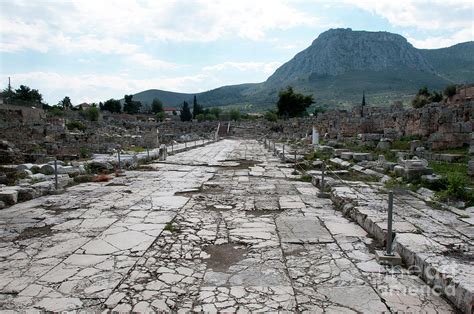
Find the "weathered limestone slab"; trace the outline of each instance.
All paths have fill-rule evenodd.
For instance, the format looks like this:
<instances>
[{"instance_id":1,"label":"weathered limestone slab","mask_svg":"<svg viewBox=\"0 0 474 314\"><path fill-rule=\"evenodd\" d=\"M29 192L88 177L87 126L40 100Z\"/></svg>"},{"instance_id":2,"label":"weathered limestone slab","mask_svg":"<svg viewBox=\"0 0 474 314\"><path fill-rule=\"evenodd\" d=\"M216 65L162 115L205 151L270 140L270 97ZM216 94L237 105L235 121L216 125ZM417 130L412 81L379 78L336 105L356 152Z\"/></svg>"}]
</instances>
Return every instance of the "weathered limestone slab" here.
<instances>
[{"instance_id":1,"label":"weathered limestone slab","mask_svg":"<svg viewBox=\"0 0 474 314\"><path fill-rule=\"evenodd\" d=\"M321 224L319 220L315 218L281 217L276 222L281 241L285 243L329 243L334 241L326 228Z\"/></svg>"}]
</instances>

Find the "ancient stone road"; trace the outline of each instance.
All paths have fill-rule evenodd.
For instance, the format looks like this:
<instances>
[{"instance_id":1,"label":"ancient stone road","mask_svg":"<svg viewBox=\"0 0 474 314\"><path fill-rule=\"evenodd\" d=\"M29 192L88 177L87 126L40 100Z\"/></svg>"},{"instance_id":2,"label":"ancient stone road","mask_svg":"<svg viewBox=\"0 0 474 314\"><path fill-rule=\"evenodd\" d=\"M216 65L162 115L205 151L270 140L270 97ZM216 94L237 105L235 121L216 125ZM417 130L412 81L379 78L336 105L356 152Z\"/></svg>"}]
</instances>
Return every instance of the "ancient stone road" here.
<instances>
[{"instance_id":1,"label":"ancient stone road","mask_svg":"<svg viewBox=\"0 0 474 314\"><path fill-rule=\"evenodd\" d=\"M179 310L230 311L308 310L313 311L364 312L401 311L452 312L451 305L433 293L423 282L403 268L389 268L378 265L374 259L373 242L362 228L346 219L333 208L330 200L318 198L318 191L312 184L295 180L291 168L281 163L255 141L225 140L172 156L165 163L154 163L139 171L132 171L107 183L89 183L71 187L63 194L43 197L0 211L0 309L88 310L99 311L106 309L125 311Z\"/></svg>"}]
</instances>

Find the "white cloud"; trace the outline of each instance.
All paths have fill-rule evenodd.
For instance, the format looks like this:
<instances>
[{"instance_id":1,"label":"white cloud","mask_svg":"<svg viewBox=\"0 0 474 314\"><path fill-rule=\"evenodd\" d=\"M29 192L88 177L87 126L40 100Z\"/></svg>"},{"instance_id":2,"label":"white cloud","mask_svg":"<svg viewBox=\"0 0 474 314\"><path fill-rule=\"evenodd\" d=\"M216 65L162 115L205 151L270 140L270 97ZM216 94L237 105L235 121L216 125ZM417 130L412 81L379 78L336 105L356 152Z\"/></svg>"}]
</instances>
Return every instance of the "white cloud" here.
<instances>
[{"instance_id":1,"label":"white cloud","mask_svg":"<svg viewBox=\"0 0 474 314\"><path fill-rule=\"evenodd\" d=\"M175 63L165 61L157 59L150 55L145 53L133 53L127 57L127 61L132 65L136 65L155 70L168 69L176 69L182 67L182 66Z\"/></svg>"},{"instance_id":2,"label":"white cloud","mask_svg":"<svg viewBox=\"0 0 474 314\"><path fill-rule=\"evenodd\" d=\"M45 101L54 104L67 95L72 99L74 105L83 102L97 102L112 98L122 98L124 94L135 93L148 89L153 89L157 88L174 91L197 91L197 86L208 78L202 74L191 76L156 78L152 79L148 78L138 79L129 77L125 75L97 75L93 74L81 75L67 75L54 72L28 72L24 73L11 74L13 88L17 88L21 84L26 85L39 90L43 95Z\"/></svg>"},{"instance_id":3,"label":"white cloud","mask_svg":"<svg viewBox=\"0 0 474 314\"><path fill-rule=\"evenodd\" d=\"M430 49L448 47L459 43L473 40L473 32L469 29L463 29L462 31L456 32L450 36L439 36L429 37L421 40L414 38L409 35L406 36L408 41L417 48L423 48Z\"/></svg>"},{"instance_id":4,"label":"white cloud","mask_svg":"<svg viewBox=\"0 0 474 314\"><path fill-rule=\"evenodd\" d=\"M203 68L204 71L208 71L217 72L231 69L235 69L241 71L258 71L263 73L267 75L273 73L281 64L281 62L225 62L211 66L207 66Z\"/></svg>"},{"instance_id":5,"label":"white cloud","mask_svg":"<svg viewBox=\"0 0 474 314\"><path fill-rule=\"evenodd\" d=\"M386 0L360 0L356 1L346 0L348 4L354 5L367 11L385 18L394 26L409 27L414 27L425 30L457 30L467 28L472 30L472 23L474 6L472 0L400 0L396 1Z\"/></svg>"},{"instance_id":6,"label":"white cloud","mask_svg":"<svg viewBox=\"0 0 474 314\"><path fill-rule=\"evenodd\" d=\"M164 0L146 2L135 0L113 1L73 0L66 2L51 2L46 5L41 1L30 1L0 2L0 38L1 50L11 52L29 49L43 52L60 48L67 52L80 49L87 52L114 53L125 54L129 51L136 52L138 47L134 44L129 43L130 39L153 41L173 41L208 42L223 38L238 37L253 40L263 39L268 31L315 24L317 20L304 12L299 11L283 0L242 0L233 2L222 0L197 0L193 1L181 0L170 1Z\"/></svg>"}]
</instances>

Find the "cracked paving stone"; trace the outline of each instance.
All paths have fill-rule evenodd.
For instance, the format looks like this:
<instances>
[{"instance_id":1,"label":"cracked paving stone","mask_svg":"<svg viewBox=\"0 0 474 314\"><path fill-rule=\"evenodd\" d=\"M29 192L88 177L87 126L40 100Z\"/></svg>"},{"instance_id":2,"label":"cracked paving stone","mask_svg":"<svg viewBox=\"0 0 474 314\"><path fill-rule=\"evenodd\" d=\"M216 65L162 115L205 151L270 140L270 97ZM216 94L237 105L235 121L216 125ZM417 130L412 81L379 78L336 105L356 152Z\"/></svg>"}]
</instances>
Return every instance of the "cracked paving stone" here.
<instances>
[{"instance_id":1,"label":"cracked paving stone","mask_svg":"<svg viewBox=\"0 0 474 314\"><path fill-rule=\"evenodd\" d=\"M149 163L147 171L127 171L126 177L114 178L110 183L90 183L74 186L61 195L51 195L12 206L0 212L0 310L27 310L100 312L104 311L125 312L180 312L201 311L205 312L294 311L341 312L449 312L454 310L442 297L433 296L425 283L401 267L390 268L376 264L373 252L374 240L368 237L366 231L344 217L333 205L331 200L318 198L319 190L309 183L294 180L292 165L282 163L256 140L227 139L170 156L166 161ZM412 239L414 246L426 240L420 239ZM353 197L353 192L348 188L345 197ZM412 225L407 223L400 227L410 230Z\"/></svg>"}]
</instances>

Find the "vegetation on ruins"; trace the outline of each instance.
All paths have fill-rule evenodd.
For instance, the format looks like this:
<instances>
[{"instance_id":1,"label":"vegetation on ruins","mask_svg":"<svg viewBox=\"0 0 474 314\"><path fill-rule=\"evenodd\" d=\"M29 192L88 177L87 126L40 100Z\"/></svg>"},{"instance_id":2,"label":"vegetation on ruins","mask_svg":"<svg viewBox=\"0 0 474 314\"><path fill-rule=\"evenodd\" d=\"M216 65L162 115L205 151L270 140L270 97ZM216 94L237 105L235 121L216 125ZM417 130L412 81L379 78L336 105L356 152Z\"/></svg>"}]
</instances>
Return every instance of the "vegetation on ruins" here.
<instances>
[{"instance_id":1,"label":"vegetation on ruins","mask_svg":"<svg viewBox=\"0 0 474 314\"><path fill-rule=\"evenodd\" d=\"M198 115L202 114L206 114L205 113L201 105L198 104L197 101L196 95L194 95L193 102L193 110L192 115L193 113L193 119L196 119Z\"/></svg>"},{"instance_id":2,"label":"vegetation on ruins","mask_svg":"<svg viewBox=\"0 0 474 314\"><path fill-rule=\"evenodd\" d=\"M159 111L161 112L157 112L155 115L156 120L161 122L162 121L165 119L166 115L164 111Z\"/></svg>"},{"instance_id":3,"label":"vegetation on ruins","mask_svg":"<svg viewBox=\"0 0 474 314\"><path fill-rule=\"evenodd\" d=\"M78 130L83 131L87 128L86 127L82 122L75 120L73 120L66 123L66 127L70 130Z\"/></svg>"},{"instance_id":4,"label":"vegetation on ruins","mask_svg":"<svg viewBox=\"0 0 474 314\"><path fill-rule=\"evenodd\" d=\"M42 94L36 89L32 89L25 85L21 85L18 89L14 90L10 87L5 89L1 92L1 96L7 103L15 105L22 105L29 106L40 107L44 106Z\"/></svg>"},{"instance_id":5,"label":"vegetation on ruins","mask_svg":"<svg viewBox=\"0 0 474 314\"><path fill-rule=\"evenodd\" d=\"M181 111L180 117L181 121L185 122L186 121L191 121L193 117L193 116L189 107L189 104L185 101L184 101L182 106Z\"/></svg>"},{"instance_id":6,"label":"vegetation on ruins","mask_svg":"<svg viewBox=\"0 0 474 314\"><path fill-rule=\"evenodd\" d=\"M417 93L415 97L412 101L412 106L415 108L421 108L430 103L435 102L439 102L443 100L443 98L442 94L436 91L432 91L431 93L425 85L424 87L420 88Z\"/></svg>"},{"instance_id":7,"label":"vegetation on ruins","mask_svg":"<svg viewBox=\"0 0 474 314\"><path fill-rule=\"evenodd\" d=\"M164 111L163 104L161 100L157 98L154 98L151 104L151 109L152 113L157 114Z\"/></svg>"},{"instance_id":8,"label":"vegetation on ruins","mask_svg":"<svg viewBox=\"0 0 474 314\"><path fill-rule=\"evenodd\" d=\"M92 154L90 149L85 147L81 147L79 150L80 156L82 158L89 158L93 155Z\"/></svg>"},{"instance_id":9,"label":"vegetation on ruins","mask_svg":"<svg viewBox=\"0 0 474 314\"><path fill-rule=\"evenodd\" d=\"M81 111L81 115L90 121L98 121L100 116L100 112L98 108L94 106L93 106L89 108L88 108L82 112Z\"/></svg>"},{"instance_id":10,"label":"vegetation on ruins","mask_svg":"<svg viewBox=\"0 0 474 314\"><path fill-rule=\"evenodd\" d=\"M457 86L455 84L451 84L446 86L443 92L444 95L449 98L455 95L457 91Z\"/></svg>"},{"instance_id":11,"label":"vegetation on ruins","mask_svg":"<svg viewBox=\"0 0 474 314\"><path fill-rule=\"evenodd\" d=\"M139 111L142 105L141 106L141 102L133 100L133 95L125 95L124 98L124 103L123 110L125 113L132 114L137 114Z\"/></svg>"},{"instance_id":12,"label":"vegetation on ruins","mask_svg":"<svg viewBox=\"0 0 474 314\"><path fill-rule=\"evenodd\" d=\"M69 96L65 96L58 104L58 106L63 108L63 110L66 110L71 108L72 107L72 103L70 98Z\"/></svg>"},{"instance_id":13,"label":"vegetation on ruins","mask_svg":"<svg viewBox=\"0 0 474 314\"><path fill-rule=\"evenodd\" d=\"M234 121L239 121L241 118L241 114L239 109L235 108L233 110L232 108L229 112L230 119Z\"/></svg>"},{"instance_id":14,"label":"vegetation on ruins","mask_svg":"<svg viewBox=\"0 0 474 314\"><path fill-rule=\"evenodd\" d=\"M284 90L279 91L279 98L277 104L278 115L284 117L295 117L302 116L306 114L306 110L310 105L314 103L313 95L305 95L295 92L291 86L289 86Z\"/></svg>"},{"instance_id":15,"label":"vegetation on ruins","mask_svg":"<svg viewBox=\"0 0 474 314\"><path fill-rule=\"evenodd\" d=\"M110 99L101 104L99 104L99 106L100 110L104 111L108 111L112 113L120 113L122 109L122 107L119 100L111 99Z\"/></svg>"},{"instance_id":16,"label":"vegetation on ruins","mask_svg":"<svg viewBox=\"0 0 474 314\"><path fill-rule=\"evenodd\" d=\"M275 111L271 110L269 111L267 111L264 116L266 120L272 122L276 122L278 118L278 116Z\"/></svg>"}]
</instances>

